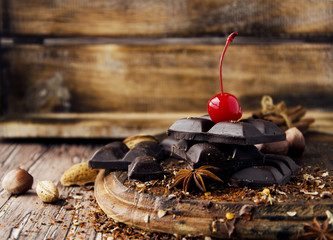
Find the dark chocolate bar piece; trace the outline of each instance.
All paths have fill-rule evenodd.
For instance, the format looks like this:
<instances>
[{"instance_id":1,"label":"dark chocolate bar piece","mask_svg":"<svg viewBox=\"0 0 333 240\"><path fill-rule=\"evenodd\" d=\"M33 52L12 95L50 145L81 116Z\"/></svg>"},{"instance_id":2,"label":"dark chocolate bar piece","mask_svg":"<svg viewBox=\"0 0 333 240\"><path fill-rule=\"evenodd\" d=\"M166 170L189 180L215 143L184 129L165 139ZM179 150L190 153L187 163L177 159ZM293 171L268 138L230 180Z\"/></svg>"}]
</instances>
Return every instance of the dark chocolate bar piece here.
<instances>
[{"instance_id":1,"label":"dark chocolate bar piece","mask_svg":"<svg viewBox=\"0 0 333 240\"><path fill-rule=\"evenodd\" d=\"M202 118L183 118L176 121L175 121L169 129L169 130L173 130L178 131L180 130L184 132L185 133L196 133L207 132L208 130L214 126L214 124L211 120Z\"/></svg>"},{"instance_id":2,"label":"dark chocolate bar piece","mask_svg":"<svg viewBox=\"0 0 333 240\"><path fill-rule=\"evenodd\" d=\"M193 141L205 141L214 143L218 143L242 145L251 145L268 142L282 141L285 140L285 133L277 126L271 122L259 119L249 119L236 122L220 122L215 124L207 118L184 118L178 120L173 124L170 127L167 132L168 135L177 139L181 139Z\"/></svg>"},{"instance_id":3,"label":"dark chocolate bar piece","mask_svg":"<svg viewBox=\"0 0 333 240\"><path fill-rule=\"evenodd\" d=\"M194 169L204 165L210 165L215 166L219 168L223 171L229 171L229 173L242 168L258 165L263 165L263 155L254 145L244 146L240 145L216 144L205 142L198 143L194 141L178 140L178 142L174 140L174 144L168 147L171 149L171 156L180 159L186 160L193 165Z\"/></svg>"},{"instance_id":4,"label":"dark chocolate bar piece","mask_svg":"<svg viewBox=\"0 0 333 240\"><path fill-rule=\"evenodd\" d=\"M295 162L295 161L290 158L290 157L282 155L269 154L265 154L264 161L265 163L266 159L276 160L282 162L291 170L293 176L294 175L299 173L299 167Z\"/></svg>"},{"instance_id":5,"label":"dark chocolate bar piece","mask_svg":"<svg viewBox=\"0 0 333 240\"><path fill-rule=\"evenodd\" d=\"M122 160L125 155L129 150L129 149L123 142L117 141L106 145L95 152L91 159L89 160L88 164L90 168L97 169L109 169L126 170L128 165L131 162L127 162Z\"/></svg>"},{"instance_id":6,"label":"dark chocolate bar piece","mask_svg":"<svg viewBox=\"0 0 333 240\"><path fill-rule=\"evenodd\" d=\"M263 165L264 161L264 156L255 146L251 145L247 146L243 146L239 145L240 146L231 145L233 146L223 145L223 147L220 147L221 151L225 153L227 157L227 163L224 163L225 167L226 168L230 169L233 171L235 171L239 169L254 166L258 166ZM230 149L229 151L227 150Z\"/></svg>"},{"instance_id":7,"label":"dark chocolate bar piece","mask_svg":"<svg viewBox=\"0 0 333 240\"><path fill-rule=\"evenodd\" d=\"M166 137L168 138L163 139L160 144L160 145L162 148L166 156L173 157L172 155L172 151L173 149L181 140L176 139L171 137Z\"/></svg>"},{"instance_id":8,"label":"dark chocolate bar piece","mask_svg":"<svg viewBox=\"0 0 333 240\"><path fill-rule=\"evenodd\" d=\"M267 166L271 166L276 168L282 175L287 177L288 178L287 182L289 181L291 176L292 176L292 172L282 161L266 158L265 161L265 165ZM282 185L284 184L280 184L278 185Z\"/></svg>"},{"instance_id":9,"label":"dark chocolate bar piece","mask_svg":"<svg viewBox=\"0 0 333 240\"><path fill-rule=\"evenodd\" d=\"M192 147L195 142L193 142L185 140L178 140L178 142L174 145L173 146L171 150L171 157L174 157L180 159L188 159L187 154L186 154L188 150Z\"/></svg>"},{"instance_id":10,"label":"dark chocolate bar piece","mask_svg":"<svg viewBox=\"0 0 333 240\"><path fill-rule=\"evenodd\" d=\"M139 156L134 159L134 161L129 165L128 166L128 178L131 179L136 179L144 182L145 181L153 180L158 179L163 179L164 177L164 173L162 168L155 158L151 156Z\"/></svg>"},{"instance_id":11,"label":"dark chocolate bar piece","mask_svg":"<svg viewBox=\"0 0 333 240\"><path fill-rule=\"evenodd\" d=\"M136 157L143 156L151 156L160 162L164 159L164 152L162 148L158 143L150 141L145 141L137 144L134 148L130 149L122 142L114 142L103 147L97 151L95 153L89 162L89 167L92 168L104 169L117 170L128 170L128 165L132 163Z\"/></svg>"},{"instance_id":12,"label":"dark chocolate bar piece","mask_svg":"<svg viewBox=\"0 0 333 240\"><path fill-rule=\"evenodd\" d=\"M232 185L239 187L243 187L258 188L270 186L275 184L279 185L283 185L287 183L290 179L293 174L298 172L298 167L289 157L270 154L264 155L264 166L255 166L247 168L242 169L238 171L233 174L230 181Z\"/></svg>"},{"instance_id":13,"label":"dark chocolate bar piece","mask_svg":"<svg viewBox=\"0 0 333 240\"><path fill-rule=\"evenodd\" d=\"M260 188L274 185L275 184L282 185L286 184L289 180L288 178L282 175L280 171L274 167L270 166L254 166L248 168L242 169L233 174L230 181L231 185L239 187Z\"/></svg>"},{"instance_id":14,"label":"dark chocolate bar piece","mask_svg":"<svg viewBox=\"0 0 333 240\"><path fill-rule=\"evenodd\" d=\"M155 158L158 162L161 162L165 157L163 149L158 143L151 141L145 141L138 143L135 147L128 151L124 157L123 160L129 162L133 162L136 157L141 156L151 156Z\"/></svg>"},{"instance_id":15,"label":"dark chocolate bar piece","mask_svg":"<svg viewBox=\"0 0 333 240\"><path fill-rule=\"evenodd\" d=\"M186 160L188 160L194 164L194 168L197 168L204 165L210 165L214 166L219 165L223 162L227 161L226 157L225 156L217 147L212 144L205 142L201 143L194 144L191 148L190 146L189 150L186 153Z\"/></svg>"},{"instance_id":16,"label":"dark chocolate bar piece","mask_svg":"<svg viewBox=\"0 0 333 240\"><path fill-rule=\"evenodd\" d=\"M239 169L248 167L252 166L263 165L263 155L253 146L242 146L219 144L199 143L193 145L186 154L188 160L189 160L193 163L193 167L197 168L204 165L210 165L218 167L222 171L228 174L230 174Z\"/></svg>"}]
</instances>

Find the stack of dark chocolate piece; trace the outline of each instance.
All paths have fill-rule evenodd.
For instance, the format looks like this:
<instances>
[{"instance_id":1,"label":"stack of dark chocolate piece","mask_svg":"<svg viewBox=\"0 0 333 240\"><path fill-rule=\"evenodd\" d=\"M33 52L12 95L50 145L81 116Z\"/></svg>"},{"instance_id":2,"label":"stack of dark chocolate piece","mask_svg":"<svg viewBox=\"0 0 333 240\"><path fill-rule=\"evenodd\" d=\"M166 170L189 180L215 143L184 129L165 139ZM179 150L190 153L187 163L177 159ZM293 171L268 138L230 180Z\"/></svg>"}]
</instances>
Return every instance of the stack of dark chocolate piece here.
<instances>
[{"instance_id":1,"label":"stack of dark chocolate piece","mask_svg":"<svg viewBox=\"0 0 333 240\"><path fill-rule=\"evenodd\" d=\"M128 148L125 143L118 141L109 144L96 151L88 163L90 168L97 169L107 169L113 171L121 170L128 171L128 177L132 179L137 179L143 181L147 181L155 179L163 179L164 175L163 169L160 164L165 158L164 151L160 144L152 141L145 141L141 142L136 145L131 149Z\"/></svg>"},{"instance_id":2,"label":"stack of dark chocolate piece","mask_svg":"<svg viewBox=\"0 0 333 240\"><path fill-rule=\"evenodd\" d=\"M93 156L89 162L91 168L128 171L128 178L144 181L156 179L163 179L165 175L161 163L167 159L174 159L175 163L180 159L188 163L192 169L196 169L201 166L208 165L219 168L219 176L232 185L241 187L246 186L254 188L269 186L275 184L282 185L287 183L293 174L297 173L298 167L292 159L286 156L267 154L261 153L254 145L268 142L283 141L286 137L284 132L273 123L264 120L256 119L249 119L236 122L222 122L214 124L207 115L199 118L186 118L177 120L167 131L168 137L163 140L160 144L152 141L144 141L137 144L130 150L123 141L113 142L99 149Z\"/></svg>"},{"instance_id":3,"label":"stack of dark chocolate piece","mask_svg":"<svg viewBox=\"0 0 333 240\"><path fill-rule=\"evenodd\" d=\"M292 175L298 172L298 167L292 159L287 156L274 155L261 153L254 145L256 144L279 141L283 141L286 137L284 132L272 122L256 119L249 119L236 122L222 122L214 124L207 115L200 118L186 118L178 120L169 128L167 133L170 138L166 139L161 143L171 156L188 161L194 169L204 165L211 165L220 169L220 175L230 183L235 186L243 187L246 186L253 188L263 187L273 185L284 185L289 181Z\"/></svg>"}]
</instances>

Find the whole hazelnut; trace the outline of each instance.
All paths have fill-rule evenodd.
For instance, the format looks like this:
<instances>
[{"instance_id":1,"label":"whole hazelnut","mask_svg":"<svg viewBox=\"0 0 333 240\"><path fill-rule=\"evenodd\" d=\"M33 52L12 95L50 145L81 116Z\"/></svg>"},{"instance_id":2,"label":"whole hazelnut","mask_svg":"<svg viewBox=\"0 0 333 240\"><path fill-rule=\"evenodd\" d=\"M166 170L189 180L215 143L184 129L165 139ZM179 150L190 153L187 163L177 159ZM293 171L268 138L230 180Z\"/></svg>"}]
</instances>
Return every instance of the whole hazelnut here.
<instances>
[{"instance_id":1,"label":"whole hazelnut","mask_svg":"<svg viewBox=\"0 0 333 240\"><path fill-rule=\"evenodd\" d=\"M36 188L36 190L37 194L42 201L46 203L48 203L55 202L59 200L59 193L57 188L55 184L51 181L38 181Z\"/></svg>"},{"instance_id":2,"label":"whole hazelnut","mask_svg":"<svg viewBox=\"0 0 333 240\"><path fill-rule=\"evenodd\" d=\"M284 141L272 142L268 143L264 143L261 148L261 152L266 153L282 155L287 155L289 149L289 145L287 141L286 140Z\"/></svg>"},{"instance_id":3,"label":"whole hazelnut","mask_svg":"<svg viewBox=\"0 0 333 240\"><path fill-rule=\"evenodd\" d=\"M289 148L288 155L294 157L301 157L303 154L305 150L305 145L306 145L304 136L301 131L297 128L296 127L292 127L285 132L286 134L286 141L288 142Z\"/></svg>"},{"instance_id":4,"label":"whole hazelnut","mask_svg":"<svg viewBox=\"0 0 333 240\"><path fill-rule=\"evenodd\" d=\"M20 194L24 193L30 189L31 189L33 182L33 177L25 170L20 168L16 168L8 172L5 176L2 181L2 186L8 193L13 194Z\"/></svg>"}]
</instances>

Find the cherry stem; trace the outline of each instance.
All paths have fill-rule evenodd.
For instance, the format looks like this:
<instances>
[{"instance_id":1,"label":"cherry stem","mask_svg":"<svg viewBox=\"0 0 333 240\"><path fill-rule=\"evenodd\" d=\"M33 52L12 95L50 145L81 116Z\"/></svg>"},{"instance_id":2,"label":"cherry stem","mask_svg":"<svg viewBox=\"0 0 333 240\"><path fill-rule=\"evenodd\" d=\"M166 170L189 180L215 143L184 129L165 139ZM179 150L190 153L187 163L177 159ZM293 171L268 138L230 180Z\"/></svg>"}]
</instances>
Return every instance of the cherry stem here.
<instances>
[{"instance_id":1,"label":"cherry stem","mask_svg":"<svg viewBox=\"0 0 333 240\"><path fill-rule=\"evenodd\" d=\"M224 93L223 91L222 76L222 64L224 56L228 46L238 34L237 32L232 32L234 33L231 33L228 37L224 48L221 56L219 69L220 71L220 81L221 95L225 94Z\"/></svg>"}]
</instances>

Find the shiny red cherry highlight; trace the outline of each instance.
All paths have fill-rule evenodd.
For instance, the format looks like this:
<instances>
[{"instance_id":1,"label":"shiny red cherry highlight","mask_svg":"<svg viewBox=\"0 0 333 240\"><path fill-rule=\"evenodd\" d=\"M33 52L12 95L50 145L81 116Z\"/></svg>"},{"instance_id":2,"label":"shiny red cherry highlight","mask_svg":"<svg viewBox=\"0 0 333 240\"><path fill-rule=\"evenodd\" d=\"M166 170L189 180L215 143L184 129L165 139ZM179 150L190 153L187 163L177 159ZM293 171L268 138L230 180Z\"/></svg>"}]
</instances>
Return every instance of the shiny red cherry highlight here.
<instances>
[{"instance_id":1,"label":"shiny red cherry highlight","mask_svg":"<svg viewBox=\"0 0 333 240\"><path fill-rule=\"evenodd\" d=\"M238 34L237 32L232 32L227 39L226 44L223 50L220 61L220 68L219 66L220 74L220 83L221 93L215 96L209 100L207 108L208 109L208 113L214 123L225 121L236 121L240 119L242 115L242 111L239 103L237 99L234 95L227 93L223 93L222 72L222 65L225 53L228 46L232 41Z\"/></svg>"},{"instance_id":2,"label":"shiny red cherry highlight","mask_svg":"<svg viewBox=\"0 0 333 240\"><path fill-rule=\"evenodd\" d=\"M218 122L227 121L236 121L240 119L242 115L242 110L239 103L237 99L234 95L228 93L224 93L223 95L220 93L215 96L211 99L210 100L208 104L208 113L210 116L212 121L216 123Z\"/></svg>"}]
</instances>

